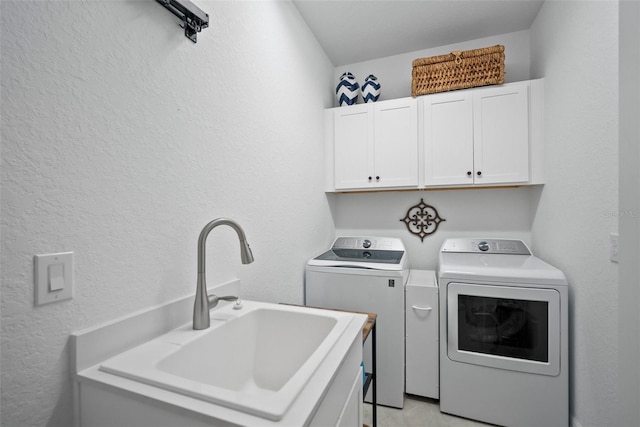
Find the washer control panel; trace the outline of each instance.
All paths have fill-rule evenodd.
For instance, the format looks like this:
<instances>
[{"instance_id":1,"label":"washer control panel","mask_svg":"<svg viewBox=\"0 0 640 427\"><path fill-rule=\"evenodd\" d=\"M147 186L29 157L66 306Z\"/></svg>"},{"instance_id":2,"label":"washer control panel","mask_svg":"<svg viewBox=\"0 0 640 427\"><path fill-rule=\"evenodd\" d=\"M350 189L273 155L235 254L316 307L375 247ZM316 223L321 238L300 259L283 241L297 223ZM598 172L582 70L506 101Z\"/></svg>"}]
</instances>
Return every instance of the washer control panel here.
<instances>
[{"instance_id":1,"label":"washer control panel","mask_svg":"<svg viewBox=\"0 0 640 427\"><path fill-rule=\"evenodd\" d=\"M358 249L381 250L389 250L404 251L404 247L402 241L397 238L375 237L338 237L335 241L331 249Z\"/></svg>"},{"instance_id":2,"label":"washer control panel","mask_svg":"<svg viewBox=\"0 0 640 427\"><path fill-rule=\"evenodd\" d=\"M447 239L444 243L441 249L442 252L467 253L509 254L518 255L533 255L524 242L520 240L502 239L489 239L467 238L457 238L455 239Z\"/></svg>"}]
</instances>

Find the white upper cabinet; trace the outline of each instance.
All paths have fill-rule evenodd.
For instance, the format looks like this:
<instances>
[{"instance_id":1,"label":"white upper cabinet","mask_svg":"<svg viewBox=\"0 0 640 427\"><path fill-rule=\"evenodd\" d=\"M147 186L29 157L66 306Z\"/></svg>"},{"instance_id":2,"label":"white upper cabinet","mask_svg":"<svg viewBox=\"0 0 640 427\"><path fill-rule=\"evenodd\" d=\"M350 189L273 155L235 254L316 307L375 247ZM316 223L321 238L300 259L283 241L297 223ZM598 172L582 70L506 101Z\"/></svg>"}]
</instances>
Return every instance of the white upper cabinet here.
<instances>
[{"instance_id":1,"label":"white upper cabinet","mask_svg":"<svg viewBox=\"0 0 640 427\"><path fill-rule=\"evenodd\" d=\"M543 79L478 88L329 109L325 111L326 192L395 189L527 185L543 183Z\"/></svg>"},{"instance_id":2,"label":"white upper cabinet","mask_svg":"<svg viewBox=\"0 0 640 427\"><path fill-rule=\"evenodd\" d=\"M361 188L371 184L369 177L373 177L373 112L368 104L338 108L334 111L334 144L335 189L354 188Z\"/></svg>"},{"instance_id":3,"label":"white upper cabinet","mask_svg":"<svg viewBox=\"0 0 640 427\"><path fill-rule=\"evenodd\" d=\"M482 89L474 93L473 101L474 113L474 184L526 183L529 179L529 131L528 108L528 83L503 87Z\"/></svg>"},{"instance_id":4,"label":"white upper cabinet","mask_svg":"<svg viewBox=\"0 0 640 427\"><path fill-rule=\"evenodd\" d=\"M374 103L374 155L375 187L418 187L418 126L417 101L412 98L403 99Z\"/></svg>"},{"instance_id":5,"label":"white upper cabinet","mask_svg":"<svg viewBox=\"0 0 640 427\"><path fill-rule=\"evenodd\" d=\"M385 188L418 188L418 121L416 100L412 98L401 99L344 107L333 109L333 170L335 190L355 190Z\"/></svg>"},{"instance_id":6,"label":"white upper cabinet","mask_svg":"<svg viewBox=\"0 0 640 427\"><path fill-rule=\"evenodd\" d=\"M423 129L425 186L452 185L467 185L473 183L474 158L473 127L473 104L472 93L468 91L457 91L453 92L432 95L421 98L423 105L422 121Z\"/></svg>"},{"instance_id":7,"label":"white upper cabinet","mask_svg":"<svg viewBox=\"0 0 640 427\"><path fill-rule=\"evenodd\" d=\"M488 185L528 183L530 179L529 168L529 82L447 93L422 97L422 126L424 149L424 186L451 186Z\"/></svg>"}]
</instances>

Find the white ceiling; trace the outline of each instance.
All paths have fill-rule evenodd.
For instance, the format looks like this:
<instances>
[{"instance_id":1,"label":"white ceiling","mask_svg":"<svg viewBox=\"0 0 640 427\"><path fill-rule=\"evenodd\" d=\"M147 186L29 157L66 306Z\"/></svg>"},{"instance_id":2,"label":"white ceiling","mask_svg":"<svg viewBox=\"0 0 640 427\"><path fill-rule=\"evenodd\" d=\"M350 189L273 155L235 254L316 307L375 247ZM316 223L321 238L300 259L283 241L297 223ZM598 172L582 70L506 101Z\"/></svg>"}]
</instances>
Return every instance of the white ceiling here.
<instances>
[{"instance_id":1,"label":"white ceiling","mask_svg":"<svg viewBox=\"0 0 640 427\"><path fill-rule=\"evenodd\" d=\"M292 0L295 5L335 66L344 65L486 37L529 29L544 0Z\"/></svg>"}]
</instances>

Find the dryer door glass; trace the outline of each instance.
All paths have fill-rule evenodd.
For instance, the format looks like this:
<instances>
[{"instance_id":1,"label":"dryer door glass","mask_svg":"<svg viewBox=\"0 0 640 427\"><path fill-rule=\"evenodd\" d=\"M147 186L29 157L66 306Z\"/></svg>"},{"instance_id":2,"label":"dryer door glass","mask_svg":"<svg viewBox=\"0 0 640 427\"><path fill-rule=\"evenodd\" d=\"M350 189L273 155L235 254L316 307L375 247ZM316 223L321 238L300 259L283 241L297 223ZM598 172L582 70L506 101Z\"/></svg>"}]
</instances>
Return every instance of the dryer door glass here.
<instances>
[{"instance_id":1,"label":"dryer door glass","mask_svg":"<svg viewBox=\"0 0 640 427\"><path fill-rule=\"evenodd\" d=\"M560 371L560 293L555 289L519 287L515 285L500 286L475 284L449 283L446 292L447 306L447 354L452 360L503 369L557 376Z\"/></svg>"},{"instance_id":2,"label":"dryer door glass","mask_svg":"<svg viewBox=\"0 0 640 427\"><path fill-rule=\"evenodd\" d=\"M498 298L470 295L458 295L458 346L460 350L542 362L548 362L548 301L531 301L523 299L514 299Z\"/></svg>"}]
</instances>

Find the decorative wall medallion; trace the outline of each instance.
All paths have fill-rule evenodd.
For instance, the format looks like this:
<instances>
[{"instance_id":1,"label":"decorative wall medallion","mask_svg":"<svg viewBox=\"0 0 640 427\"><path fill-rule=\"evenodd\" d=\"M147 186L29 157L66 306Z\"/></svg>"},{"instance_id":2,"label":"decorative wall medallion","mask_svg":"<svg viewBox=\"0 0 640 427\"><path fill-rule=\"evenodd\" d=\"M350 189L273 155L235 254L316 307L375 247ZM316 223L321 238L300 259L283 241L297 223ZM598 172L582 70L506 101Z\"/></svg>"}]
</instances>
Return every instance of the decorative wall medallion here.
<instances>
[{"instance_id":1,"label":"decorative wall medallion","mask_svg":"<svg viewBox=\"0 0 640 427\"><path fill-rule=\"evenodd\" d=\"M431 234L435 233L441 221L442 223L446 219L441 218L435 208L425 203L421 197L420 203L409 208L405 217L399 220L405 223L409 232L418 236L424 241L424 238Z\"/></svg>"},{"instance_id":2,"label":"decorative wall medallion","mask_svg":"<svg viewBox=\"0 0 640 427\"><path fill-rule=\"evenodd\" d=\"M376 102L379 98L381 90L381 85L377 80L376 76L371 74L365 79L365 83L361 86L361 90L364 102L367 103L372 102Z\"/></svg>"},{"instance_id":3,"label":"decorative wall medallion","mask_svg":"<svg viewBox=\"0 0 640 427\"><path fill-rule=\"evenodd\" d=\"M358 96L360 90L359 84L357 83L353 74L349 72L346 72L341 75L340 80L336 88L336 93L338 100L339 106L350 105L356 104Z\"/></svg>"}]
</instances>

